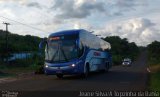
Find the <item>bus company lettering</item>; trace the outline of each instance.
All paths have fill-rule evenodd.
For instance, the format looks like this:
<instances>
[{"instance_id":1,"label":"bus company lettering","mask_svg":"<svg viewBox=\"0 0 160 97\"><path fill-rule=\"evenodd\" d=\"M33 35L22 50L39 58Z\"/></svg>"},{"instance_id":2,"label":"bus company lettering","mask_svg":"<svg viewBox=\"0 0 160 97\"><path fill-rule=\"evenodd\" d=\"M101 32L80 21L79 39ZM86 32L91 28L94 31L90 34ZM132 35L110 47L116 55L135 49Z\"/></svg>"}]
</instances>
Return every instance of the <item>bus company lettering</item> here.
<instances>
[{"instance_id":1,"label":"bus company lettering","mask_svg":"<svg viewBox=\"0 0 160 97\"><path fill-rule=\"evenodd\" d=\"M59 37L51 37L50 40L59 40L61 38Z\"/></svg>"},{"instance_id":2,"label":"bus company lettering","mask_svg":"<svg viewBox=\"0 0 160 97\"><path fill-rule=\"evenodd\" d=\"M101 53L99 52L94 52L94 56L101 56Z\"/></svg>"}]
</instances>

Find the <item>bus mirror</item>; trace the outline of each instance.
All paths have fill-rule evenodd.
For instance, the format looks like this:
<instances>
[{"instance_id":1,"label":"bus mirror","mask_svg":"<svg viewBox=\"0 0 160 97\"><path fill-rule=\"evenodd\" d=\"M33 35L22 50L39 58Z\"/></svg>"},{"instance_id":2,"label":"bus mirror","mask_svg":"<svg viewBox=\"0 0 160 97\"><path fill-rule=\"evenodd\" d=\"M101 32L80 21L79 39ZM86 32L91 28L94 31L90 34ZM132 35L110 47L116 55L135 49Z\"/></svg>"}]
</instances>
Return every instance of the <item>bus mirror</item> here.
<instances>
[{"instance_id":1,"label":"bus mirror","mask_svg":"<svg viewBox=\"0 0 160 97\"><path fill-rule=\"evenodd\" d=\"M47 44L47 39L45 37L39 44L39 48L40 50L44 48L43 47Z\"/></svg>"}]
</instances>

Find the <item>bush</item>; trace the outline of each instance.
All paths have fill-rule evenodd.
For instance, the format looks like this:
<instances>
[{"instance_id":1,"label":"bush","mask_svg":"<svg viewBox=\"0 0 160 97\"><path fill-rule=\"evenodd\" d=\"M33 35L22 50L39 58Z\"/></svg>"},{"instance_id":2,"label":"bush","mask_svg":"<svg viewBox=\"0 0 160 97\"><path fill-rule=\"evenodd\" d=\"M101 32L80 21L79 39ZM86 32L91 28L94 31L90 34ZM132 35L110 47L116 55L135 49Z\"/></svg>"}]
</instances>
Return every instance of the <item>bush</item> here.
<instances>
[{"instance_id":1,"label":"bush","mask_svg":"<svg viewBox=\"0 0 160 97\"><path fill-rule=\"evenodd\" d=\"M123 59L122 56L118 55L114 55L112 56L113 64L114 65L120 65Z\"/></svg>"},{"instance_id":2,"label":"bush","mask_svg":"<svg viewBox=\"0 0 160 97\"><path fill-rule=\"evenodd\" d=\"M160 63L160 42L156 41L153 42L147 46L148 50L149 60L149 64L155 65Z\"/></svg>"},{"instance_id":3,"label":"bush","mask_svg":"<svg viewBox=\"0 0 160 97\"><path fill-rule=\"evenodd\" d=\"M127 39L126 38L122 39L120 37L116 36L109 36L111 37L107 37L103 39L111 44L111 49L113 64L116 65L120 65L124 57L125 58L131 58L133 60L136 58L139 53L139 49L137 45L133 42L129 43Z\"/></svg>"}]
</instances>

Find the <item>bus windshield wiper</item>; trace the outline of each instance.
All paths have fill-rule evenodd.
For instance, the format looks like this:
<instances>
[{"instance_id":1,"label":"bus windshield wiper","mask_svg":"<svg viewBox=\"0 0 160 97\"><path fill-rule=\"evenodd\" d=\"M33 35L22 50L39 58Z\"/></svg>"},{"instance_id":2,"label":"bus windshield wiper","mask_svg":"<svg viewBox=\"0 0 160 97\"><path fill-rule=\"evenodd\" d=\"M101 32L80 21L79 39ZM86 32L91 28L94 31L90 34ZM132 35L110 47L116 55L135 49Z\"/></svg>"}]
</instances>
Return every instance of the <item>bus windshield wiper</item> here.
<instances>
[{"instance_id":1,"label":"bus windshield wiper","mask_svg":"<svg viewBox=\"0 0 160 97\"><path fill-rule=\"evenodd\" d=\"M59 49L57 49L57 50L53 56L52 57L51 62L53 62L55 58L58 53Z\"/></svg>"},{"instance_id":2,"label":"bus windshield wiper","mask_svg":"<svg viewBox=\"0 0 160 97\"><path fill-rule=\"evenodd\" d=\"M61 47L60 49L61 51L64 56L65 59L68 63L68 60L65 54L63 49Z\"/></svg>"}]
</instances>

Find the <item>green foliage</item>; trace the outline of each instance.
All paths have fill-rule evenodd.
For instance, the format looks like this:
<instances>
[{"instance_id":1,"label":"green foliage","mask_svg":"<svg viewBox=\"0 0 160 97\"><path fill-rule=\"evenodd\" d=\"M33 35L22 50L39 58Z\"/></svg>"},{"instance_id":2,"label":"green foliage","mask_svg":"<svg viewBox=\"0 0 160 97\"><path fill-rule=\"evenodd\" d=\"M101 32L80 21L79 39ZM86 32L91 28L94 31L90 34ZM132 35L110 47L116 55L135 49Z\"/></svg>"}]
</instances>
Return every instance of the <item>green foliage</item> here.
<instances>
[{"instance_id":1,"label":"green foliage","mask_svg":"<svg viewBox=\"0 0 160 97\"><path fill-rule=\"evenodd\" d=\"M21 72L28 71L36 71L40 69L38 68L41 68L43 66L44 62L44 57L39 56L35 54L34 56L26 59L19 59L12 61L8 64L4 63L5 62L0 62L0 71L3 71L8 70L6 71L14 70L23 71Z\"/></svg>"},{"instance_id":2,"label":"green foliage","mask_svg":"<svg viewBox=\"0 0 160 97\"><path fill-rule=\"evenodd\" d=\"M14 52L32 51L38 51L38 46L41 40L41 38L35 36L27 35L24 36L15 34L8 33L8 48L9 52L13 53ZM3 53L4 52L6 48L5 47L6 43L5 45L6 42L5 37L6 32L5 32L1 30L0 31L0 53Z\"/></svg>"},{"instance_id":3,"label":"green foliage","mask_svg":"<svg viewBox=\"0 0 160 97\"><path fill-rule=\"evenodd\" d=\"M139 48L138 47L134 42L130 43L128 41L126 38L122 39L120 37L116 36L109 36L111 37L107 37L103 39L111 44L111 49L112 57L114 65L118 65L121 64L122 60L122 59L127 57L132 59L133 60L135 59L139 52Z\"/></svg>"},{"instance_id":4,"label":"green foliage","mask_svg":"<svg viewBox=\"0 0 160 97\"><path fill-rule=\"evenodd\" d=\"M0 61L1 61L8 56L8 58L11 54L11 53L26 52L26 51L29 52L36 52L40 49L39 48L38 46L41 40L41 38L35 36L27 35L23 36L21 35L15 34L8 32L8 50L6 50L6 32L2 30L0 30Z\"/></svg>"},{"instance_id":5,"label":"green foliage","mask_svg":"<svg viewBox=\"0 0 160 97\"><path fill-rule=\"evenodd\" d=\"M147 46L148 50L149 60L149 64L155 65L160 64L160 42L156 41L153 42Z\"/></svg>"},{"instance_id":6,"label":"green foliage","mask_svg":"<svg viewBox=\"0 0 160 97\"><path fill-rule=\"evenodd\" d=\"M7 64L4 62L3 61L4 58L6 58L6 36L6 32L2 30L0 30L0 68L1 70L6 69L18 68L22 68L37 69L39 67L43 65L44 60L43 56L41 56L37 53L39 49L39 44L42 39L38 37L29 35L21 36L23 35L14 34L9 32L8 35L8 50L9 54L7 54L8 55L10 55L10 53L20 53L29 52L29 53L32 52L36 52L31 54L33 54L33 56L32 57L23 59L18 59L11 62L8 63L10 64Z\"/></svg>"},{"instance_id":7,"label":"green foliage","mask_svg":"<svg viewBox=\"0 0 160 97\"><path fill-rule=\"evenodd\" d=\"M17 75L6 73L0 73L0 78L9 77L15 77Z\"/></svg>"},{"instance_id":8,"label":"green foliage","mask_svg":"<svg viewBox=\"0 0 160 97\"><path fill-rule=\"evenodd\" d=\"M121 55L112 55L112 58L114 65L119 65L122 61L123 59Z\"/></svg>"},{"instance_id":9,"label":"green foliage","mask_svg":"<svg viewBox=\"0 0 160 97\"><path fill-rule=\"evenodd\" d=\"M9 38L10 43L9 41L9 47L11 52L15 52L28 51L38 51L38 46L41 40L39 37L32 36L28 35L24 36L14 35L10 35Z\"/></svg>"},{"instance_id":10,"label":"green foliage","mask_svg":"<svg viewBox=\"0 0 160 97\"><path fill-rule=\"evenodd\" d=\"M157 73L152 73L151 76L150 89L154 91L160 91L160 72L155 72Z\"/></svg>"}]
</instances>

